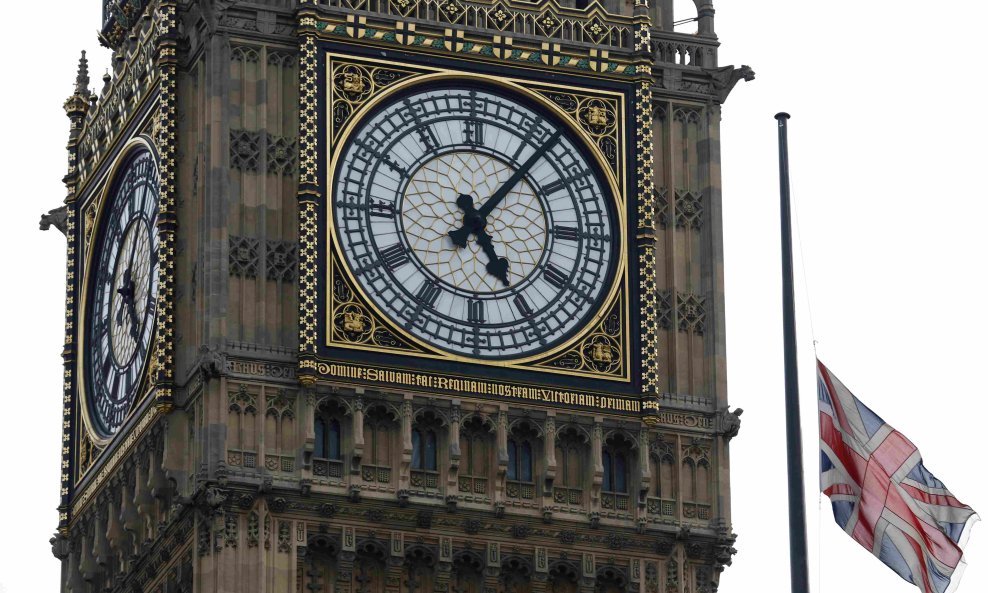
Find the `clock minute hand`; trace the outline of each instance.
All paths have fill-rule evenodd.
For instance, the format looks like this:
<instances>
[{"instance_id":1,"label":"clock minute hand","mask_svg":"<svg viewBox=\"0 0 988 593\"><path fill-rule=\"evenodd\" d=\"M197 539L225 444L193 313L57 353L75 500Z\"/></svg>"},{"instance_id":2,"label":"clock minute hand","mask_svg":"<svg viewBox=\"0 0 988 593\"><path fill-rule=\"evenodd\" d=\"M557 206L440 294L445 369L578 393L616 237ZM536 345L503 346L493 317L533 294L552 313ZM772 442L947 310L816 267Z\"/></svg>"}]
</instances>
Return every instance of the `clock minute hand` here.
<instances>
[{"instance_id":1,"label":"clock minute hand","mask_svg":"<svg viewBox=\"0 0 988 593\"><path fill-rule=\"evenodd\" d=\"M554 134L547 139L522 165L510 178L499 187L477 211L480 216L485 219L498 205L504 198L530 170L538 160L546 154L550 148L552 148L562 135L562 131L557 130Z\"/></svg>"}]
</instances>

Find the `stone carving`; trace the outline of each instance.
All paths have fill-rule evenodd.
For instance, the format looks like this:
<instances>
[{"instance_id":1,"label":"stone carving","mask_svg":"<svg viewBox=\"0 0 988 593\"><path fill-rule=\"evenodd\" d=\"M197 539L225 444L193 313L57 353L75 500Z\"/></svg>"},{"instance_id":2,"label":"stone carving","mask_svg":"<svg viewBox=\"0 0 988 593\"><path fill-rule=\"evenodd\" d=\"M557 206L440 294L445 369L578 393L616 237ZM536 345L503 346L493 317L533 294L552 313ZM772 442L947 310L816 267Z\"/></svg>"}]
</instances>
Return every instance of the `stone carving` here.
<instances>
[{"instance_id":1,"label":"stone carving","mask_svg":"<svg viewBox=\"0 0 988 593\"><path fill-rule=\"evenodd\" d=\"M230 163L231 167L245 171L257 171L259 166L261 137L260 132L244 130L230 130Z\"/></svg>"},{"instance_id":2,"label":"stone carving","mask_svg":"<svg viewBox=\"0 0 988 593\"><path fill-rule=\"evenodd\" d=\"M289 283L294 282L297 277L298 257L298 246L296 242L267 240L265 252L267 279Z\"/></svg>"},{"instance_id":3,"label":"stone carving","mask_svg":"<svg viewBox=\"0 0 988 593\"><path fill-rule=\"evenodd\" d=\"M225 546L236 548L238 541L238 526L239 528L238 516L234 513L228 513L225 517Z\"/></svg>"},{"instance_id":4,"label":"stone carving","mask_svg":"<svg viewBox=\"0 0 988 593\"><path fill-rule=\"evenodd\" d=\"M732 412L726 407L718 412L717 421L719 428L719 432L727 441L738 435L741 423L740 418L744 410L738 407Z\"/></svg>"},{"instance_id":5,"label":"stone carving","mask_svg":"<svg viewBox=\"0 0 988 593\"><path fill-rule=\"evenodd\" d=\"M743 64L740 68L736 68L732 65L728 65L717 69L707 69L705 70L711 77L717 96L719 102L723 103L727 98L737 83L742 79L749 82L755 79L755 72L748 66Z\"/></svg>"},{"instance_id":6,"label":"stone carving","mask_svg":"<svg viewBox=\"0 0 988 593\"><path fill-rule=\"evenodd\" d=\"M677 296L677 308L679 331L686 332L692 332L699 335L703 335L705 328L705 300L703 296L698 295L691 293L679 293Z\"/></svg>"},{"instance_id":7,"label":"stone carving","mask_svg":"<svg viewBox=\"0 0 988 593\"><path fill-rule=\"evenodd\" d=\"M278 552L287 553L291 551L291 526L289 521L282 520L278 522L278 546L277 548Z\"/></svg>"},{"instance_id":8,"label":"stone carving","mask_svg":"<svg viewBox=\"0 0 988 593\"><path fill-rule=\"evenodd\" d=\"M53 226L64 235L67 235L67 227L68 213L67 206L61 206L61 207L49 210L47 214L42 214L40 220L39 227L41 231L46 231Z\"/></svg>"},{"instance_id":9,"label":"stone carving","mask_svg":"<svg viewBox=\"0 0 988 593\"><path fill-rule=\"evenodd\" d=\"M282 137L271 135L267 135L266 141L267 147L267 172L271 174L291 175L295 172L297 165L297 142L295 138Z\"/></svg>"},{"instance_id":10,"label":"stone carving","mask_svg":"<svg viewBox=\"0 0 988 593\"><path fill-rule=\"evenodd\" d=\"M247 539L248 547L257 547L259 540L259 529L260 525L259 516L256 511L252 511L248 516L247 531Z\"/></svg>"},{"instance_id":11,"label":"stone carving","mask_svg":"<svg viewBox=\"0 0 988 593\"><path fill-rule=\"evenodd\" d=\"M229 263L231 275L248 278L256 278L260 262L259 251L259 240L252 238L229 235Z\"/></svg>"},{"instance_id":12,"label":"stone carving","mask_svg":"<svg viewBox=\"0 0 988 593\"><path fill-rule=\"evenodd\" d=\"M687 228L697 230L701 228L704 209L703 210L702 198L701 194L692 192L685 190L676 190L676 226L679 228Z\"/></svg>"}]
</instances>

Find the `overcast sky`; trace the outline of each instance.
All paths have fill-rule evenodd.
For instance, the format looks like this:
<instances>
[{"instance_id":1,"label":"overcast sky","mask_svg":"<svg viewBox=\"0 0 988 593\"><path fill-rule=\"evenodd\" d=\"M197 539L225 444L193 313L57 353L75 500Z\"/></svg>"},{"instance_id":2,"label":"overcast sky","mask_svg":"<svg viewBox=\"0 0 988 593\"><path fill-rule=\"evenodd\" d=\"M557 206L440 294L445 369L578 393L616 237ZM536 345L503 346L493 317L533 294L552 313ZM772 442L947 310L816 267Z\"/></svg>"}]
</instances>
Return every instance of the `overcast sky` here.
<instances>
[{"instance_id":1,"label":"overcast sky","mask_svg":"<svg viewBox=\"0 0 988 593\"><path fill-rule=\"evenodd\" d=\"M751 65L758 79L738 85L724 108L722 126L729 388L731 404L744 409L741 433L731 444L734 525L739 553L722 578L721 592L788 591L785 449L781 331L776 111L790 111L792 181L803 255L796 254L801 387L812 591L905 593L915 590L846 536L834 522L825 498L819 513L813 349L858 397L920 447L927 466L959 499L988 515L985 431L988 301L983 260L988 251L984 140L988 131L982 105L986 4L967 0L940 6L914 0L827 3L772 0L716 2L721 64ZM58 232L38 233L37 217L63 201L67 120L60 106L72 88L79 49L89 49L94 65L92 86L98 88L108 56L96 41L100 3L96 0L62 0L46 3L10 2L4 5L7 28L1 40L7 84L0 98L2 125L0 252L4 282L0 302L6 410L0 419L0 593L56 591L59 569L46 543L57 523L64 288L64 240ZM967 549L968 566L960 593L988 592L988 527L977 525Z\"/></svg>"}]
</instances>

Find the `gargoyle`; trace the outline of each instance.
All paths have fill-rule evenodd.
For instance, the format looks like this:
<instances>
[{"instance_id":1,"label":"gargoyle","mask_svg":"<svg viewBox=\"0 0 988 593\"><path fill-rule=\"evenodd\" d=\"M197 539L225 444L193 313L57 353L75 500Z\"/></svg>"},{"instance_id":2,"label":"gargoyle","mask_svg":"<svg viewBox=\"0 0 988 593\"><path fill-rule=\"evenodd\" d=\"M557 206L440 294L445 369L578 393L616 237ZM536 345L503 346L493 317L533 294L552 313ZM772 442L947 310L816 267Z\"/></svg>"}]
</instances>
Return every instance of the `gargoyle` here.
<instances>
[{"instance_id":1,"label":"gargoyle","mask_svg":"<svg viewBox=\"0 0 988 593\"><path fill-rule=\"evenodd\" d=\"M47 214L42 214L40 219L39 228L43 231L47 231L52 226L58 229L63 235L67 235L67 206L62 206L55 209L49 210Z\"/></svg>"},{"instance_id":2,"label":"gargoyle","mask_svg":"<svg viewBox=\"0 0 988 593\"><path fill-rule=\"evenodd\" d=\"M718 414L719 432L725 439L729 440L738 435L741 423L740 417L743 413L743 409L737 408L732 412L727 408L723 408Z\"/></svg>"},{"instance_id":3,"label":"gargoyle","mask_svg":"<svg viewBox=\"0 0 988 593\"><path fill-rule=\"evenodd\" d=\"M739 69L731 65L715 69L704 69L710 75L720 103L725 101L733 89L737 82L743 79L747 82L755 79L755 73L749 66L743 65Z\"/></svg>"}]
</instances>

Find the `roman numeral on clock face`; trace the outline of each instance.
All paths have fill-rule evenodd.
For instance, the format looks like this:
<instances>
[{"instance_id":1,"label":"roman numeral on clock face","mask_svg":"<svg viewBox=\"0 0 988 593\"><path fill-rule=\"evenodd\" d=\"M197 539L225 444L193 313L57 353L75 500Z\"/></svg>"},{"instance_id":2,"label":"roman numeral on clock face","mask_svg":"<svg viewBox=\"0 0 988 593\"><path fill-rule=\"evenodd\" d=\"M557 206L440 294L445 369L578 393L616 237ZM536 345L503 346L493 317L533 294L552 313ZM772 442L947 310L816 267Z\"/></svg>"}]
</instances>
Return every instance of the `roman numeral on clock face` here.
<instances>
[{"instance_id":1,"label":"roman numeral on clock face","mask_svg":"<svg viewBox=\"0 0 988 593\"><path fill-rule=\"evenodd\" d=\"M393 219L395 216L395 204L382 201L374 201L372 200L369 208L370 216L375 217L388 218Z\"/></svg>"},{"instance_id":2,"label":"roman numeral on clock face","mask_svg":"<svg viewBox=\"0 0 988 593\"><path fill-rule=\"evenodd\" d=\"M571 227L554 227L552 232L556 239L568 241L577 241L580 236L578 229Z\"/></svg>"},{"instance_id":3,"label":"roman numeral on clock face","mask_svg":"<svg viewBox=\"0 0 988 593\"><path fill-rule=\"evenodd\" d=\"M473 323L478 323L480 324L485 323L485 306L483 301L479 300L471 300L468 301L468 322Z\"/></svg>"},{"instance_id":4,"label":"roman numeral on clock face","mask_svg":"<svg viewBox=\"0 0 988 593\"><path fill-rule=\"evenodd\" d=\"M565 180L561 179L557 179L557 180L541 187L543 194L547 196L555 193L564 189L567 184Z\"/></svg>"},{"instance_id":5,"label":"roman numeral on clock face","mask_svg":"<svg viewBox=\"0 0 988 593\"><path fill-rule=\"evenodd\" d=\"M523 294L519 294L514 297L513 301L517 309L522 315L523 317L528 318L532 316L534 312L530 305L528 303Z\"/></svg>"},{"instance_id":6,"label":"roman numeral on clock face","mask_svg":"<svg viewBox=\"0 0 988 593\"><path fill-rule=\"evenodd\" d=\"M442 291L434 281L427 281L420 287L416 295L417 300L421 303L430 307L434 306Z\"/></svg>"},{"instance_id":7,"label":"roman numeral on clock face","mask_svg":"<svg viewBox=\"0 0 988 593\"><path fill-rule=\"evenodd\" d=\"M401 243L397 243L379 252L384 264L389 270L394 271L401 267L409 262L408 254Z\"/></svg>"},{"instance_id":8,"label":"roman numeral on clock face","mask_svg":"<svg viewBox=\"0 0 988 593\"><path fill-rule=\"evenodd\" d=\"M473 145L480 146L484 144L484 123L478 120L469 119L464 121L464 135L467 143Z\"/></svg>"},{"instance_id":9,"label":"roman numeral on clock face","mask_svg":"<svg viewBox=\"0 0 988 593\"><path fill-rule=\"evenodd\" d=\"M545 279L551 284L558 289L561 289L565 286L569 276L551 263L546 266L544 274Z\"/></svg>"}]
</instances>

